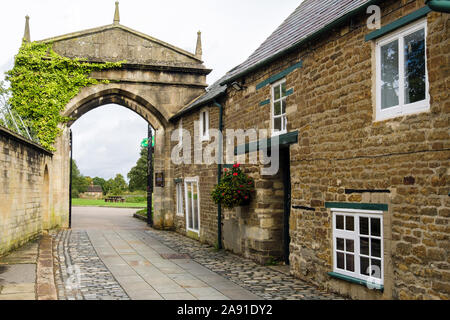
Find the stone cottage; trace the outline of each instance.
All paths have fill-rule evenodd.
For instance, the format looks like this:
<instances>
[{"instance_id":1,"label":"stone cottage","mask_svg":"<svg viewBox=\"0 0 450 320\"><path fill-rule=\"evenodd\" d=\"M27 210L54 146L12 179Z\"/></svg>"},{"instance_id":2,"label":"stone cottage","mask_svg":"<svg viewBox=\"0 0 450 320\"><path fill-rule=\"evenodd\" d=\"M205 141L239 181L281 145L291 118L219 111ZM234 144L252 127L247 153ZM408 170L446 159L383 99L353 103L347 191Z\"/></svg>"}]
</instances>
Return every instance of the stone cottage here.
<instances>
[{"instance_id":1,"label":"stone cottage","mask_svg":"<svg viewBox=\"0 0 450 320\"><path fill-rule=\"evenodd\" d=\"M227 140L227 129L241 129L240 146L234 150L235 159L222 165L201 163L173 165L174 222L177 231L264 263L275 260L287 262L295 276L326 289L359 299L446 299L450 297L449 223L450 219L449 176L450 143L449 134L449 16L444 5L428 5L423 1L377 1L361 0L331 1L305 0L249 58L210 87L206 92L171 119L175 130L180 133L178 141L192 137L192 157L197 158L213 139L211 129L220 129ZM222 210L213 203L210 194L224 168L238 161L243 163L243 170L256 180L256 196L249 206L233 210ZM249 159L263 149L276 148L279 152L279 169L276 174L264 175L261 164L249 164ZM269 129L269 137L243 137L249 129ZM380 28L373 27L379 20Z\"/></svg>"},{"instance_id":2,"label":"stone cottage","mask_svg":"<svg viewBox=\"0 0 450 320\"><path fill-rule=\"evenodd\" d=\"M91 183L88 187L86 192L82 193L81 193L79 197L83 199L93 199L98 200L103 198L103 191L102 187L98 185L94 185L92 181Z\"/></svg>"}]
</instances>

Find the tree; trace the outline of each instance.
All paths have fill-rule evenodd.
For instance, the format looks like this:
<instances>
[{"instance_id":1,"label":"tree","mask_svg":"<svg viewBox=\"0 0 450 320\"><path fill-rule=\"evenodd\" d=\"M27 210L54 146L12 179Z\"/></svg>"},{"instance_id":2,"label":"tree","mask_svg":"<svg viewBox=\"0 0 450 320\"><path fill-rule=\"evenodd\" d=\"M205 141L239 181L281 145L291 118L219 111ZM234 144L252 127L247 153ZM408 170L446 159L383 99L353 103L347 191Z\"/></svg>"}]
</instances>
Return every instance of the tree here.
<instances>
[{"instance_id":1,"label":"tree","mask_svg":"<svg viewBox=\"0 0 450 320\"><path fill-rule=\"evenodd\" d=\"M87 191L89 185L88 181L81 173L77 166L76 161L72 159L72 197L75 198L79 197L79 194Z\"/></svg>"},{"instance_id":2,"label":"tree","mask_svg":"<svg viewBox=\"0 0 450 320\"><path fill-rule=\"evenodd\" d=\"M142 148L140 153L140 157L137 162L135 167L131 169L127 176L130 181L129 184L129 188L131 192L136 191L146 191L147 189L148 162L147 161L148 157L148 153L147 148Z\"/></svg>"},{"instance_id":3,"label":"tree","mask_svg":"<svg viewBox=\"0 0 450 320\"><path fill-rule=\"evenodd\" d=\"M113 191L116 193L122 193L128 189L128 185L123 176L124 175L119 174L118 173L114 179L114 186Z\"/></svg>"}]
</instances>

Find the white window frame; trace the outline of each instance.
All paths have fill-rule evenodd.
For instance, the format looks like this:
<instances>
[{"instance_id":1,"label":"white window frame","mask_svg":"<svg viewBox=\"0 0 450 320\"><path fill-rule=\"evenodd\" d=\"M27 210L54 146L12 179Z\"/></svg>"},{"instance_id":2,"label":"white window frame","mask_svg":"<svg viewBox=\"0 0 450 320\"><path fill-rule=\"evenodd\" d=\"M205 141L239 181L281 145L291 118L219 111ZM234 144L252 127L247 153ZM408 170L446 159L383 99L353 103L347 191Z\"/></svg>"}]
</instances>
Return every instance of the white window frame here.
<instances>
[{"instance_id":1,"label":"white window frame","mask_svg":"<svg viewBox=\"0 0 450 320\"><path fill-rule=\"evenodd\" d=\"M379 39L376 43L376 122L416 113L426 112L430 110L429 81L428 77L427 58L427 19L423 19L419 21L398 30L386 36ZM404 104L405 98L405 89L404 85L405 81L404 76L404 37L424 28L425 42L425 87L426 96L424 100L408 104ZM386 109L381 109L382 96L381 75L381 47L395 40L398 40L399 46L399 105Z\"/></svg>"},{"instance_id":2,"label":"white window frame","mask_svg":"<svg viewBox=\"0 0 450 320\"><path fill-rule=\"evenodd\" d=\"M288 133L287 132L287 113L282 114L279 116L275 116L274 110L274 106L276 102L280 101L284 101L286 105L286 110L287 108L287 96L283 97L281 91L280 94L280 99L279 99L275 101L275 99L274 88L280 86L284 83L286 84L286 79L279 80L281 81L276 82L271 85L271 112L272 132L272 136L276 136L284 134ZM275 118L282 118L282 130L280 131L275 131Z\"/></svg>"},{"instance_id":3,"label":"white window frame","mask_svg":"<svg viewBox=\"0 0 450 320\"><path fill-rule=\"evenodd\" d=\"M380 285L384 285L384 236L383 215L382 211L361 210L347 209L331 209L333 217L333 272L368 282L375 282ZM380 245L381 257L373 257L376 259L381 260L381 279L376 278L364 275L361 274L360 265L360 237L363 237L371 239L379 239L381 243ZM351 240L354 240L354 263L355 271L353 272L346 270L339 269L337 266L337 238ZM352 216L354 219L354 231L340 230L336 228L336 215ZM370 218L380 219L380 237L372 236L371 231ZM369 218L369 235L361 235L360 230L359 217ZM371 254L371 245L369 240L369 254ZM370 259L371 256L362 255L362 256Z\"/></svg>"},{"instance_id":4,"label":"white window frame","mask_svg":"<svg viewBox=\"0 0 450 320\"><path fill-rule=\"evenodd\" d=\"M186 178L184 183L185 189L185 196L186 224L186 230L195 233L200 234L201 225L201 221L200 194L200 188L199 181L200 181L199 177L195 177L191 178ZM189 206L188 201L189 203L188 192L189 189L187 185L191 183L195 183L193 185L197 187L198 203L198 230L189 227ZM192 204L193 206L195 200L192 197Z\"/></svg>"},{"instance_id":5,"label":"white window frame","mask_svg":"<svg viewBox=\"0 0 450 320\"><path fill-rule=\"evenodd\" d=\"M200 128L200 139L202 142L205 141L209 141L210 139L210 129L209 112L208 110L204 110L200 112L200 122L199 120ZM204 119L206 119L205 130L206 131L205 133L203 129L204 125Z\"/></svg>"},{"instance_id":6,"label":"white window frame","mask_svg":"<svg viewBox=\"0 0 450 320\"><path fill-rule=\"evenodd\" d=\"M184 216L184 209L183 190L183 183L181 182L177 183L176 184L176 194L177 216Z\"/></svg>"}]
</instances>

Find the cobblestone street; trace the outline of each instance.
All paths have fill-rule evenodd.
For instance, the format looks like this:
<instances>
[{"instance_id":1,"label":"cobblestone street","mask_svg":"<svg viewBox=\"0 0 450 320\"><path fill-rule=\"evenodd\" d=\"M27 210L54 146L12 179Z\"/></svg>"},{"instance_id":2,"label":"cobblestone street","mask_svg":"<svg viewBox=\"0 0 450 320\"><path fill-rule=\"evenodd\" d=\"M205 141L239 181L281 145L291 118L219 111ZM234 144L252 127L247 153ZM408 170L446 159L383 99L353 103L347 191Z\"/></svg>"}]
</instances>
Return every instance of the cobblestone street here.
<instances>
[{"instance_id":1,"label":"cobblestone street","mask_svg":"<svg viewBox=\"0 0 450 320\"><path fill-rule=\"evenodd\" d=\"M133 220L128 213L120 210L110 211L109 223L115 227L107 230L99 222L99 212L104 213L97 209L81 209L75 208L75 217L84 216L83 224L77 226L72 230L65 230L53 235L56 282L59 300L67 300L228 300L321 300L342 299L338 296L321 291L314 287L270 267L261 266L249 260L224 251L216 251L213 247L206 245L173 232L164 232L146 228L145 223ZM119 222L124 224L128 227L121 230ZM89 213L95 223L89 224Z\"/></svg>"}]
</instances>

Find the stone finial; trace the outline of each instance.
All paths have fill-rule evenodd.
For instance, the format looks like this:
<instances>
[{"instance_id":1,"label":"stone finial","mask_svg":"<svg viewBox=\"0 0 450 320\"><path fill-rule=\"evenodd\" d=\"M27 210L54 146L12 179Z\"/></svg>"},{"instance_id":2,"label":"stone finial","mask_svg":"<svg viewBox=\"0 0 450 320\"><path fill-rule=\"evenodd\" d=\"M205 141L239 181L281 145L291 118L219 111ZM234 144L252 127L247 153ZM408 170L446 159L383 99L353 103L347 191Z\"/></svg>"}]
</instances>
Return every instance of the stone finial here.
<instances>
[{"instance_id":1,"label":"stone finial","mask_svg":"<svg viewBox=\"0 0 450 320\"><path fill-rule=\"evenodd\" d=\"M115 9L114 20L114 24L116 24L116 25L120 23L120 19L119 6L119 1L116 1L115 4Z\"/></svg>"},{"instance_id":2,"label":"stone finial","mask_svg":"<svg viewBox=\"0 0 450 320\"><path fill-rule=\"evenodd\" d=\"M30 31L29 21L30 17L28 15L24 18L26 18L25 28L24 33L23 40L27 42L31 42Z\"/></svg>"},{"instance_id":3,"label":"stone finial","mask_svg":"<svg viewBox=\"0 0 450 320\"><path fill-rule=\"evenodd\" d=\"M202 46L201 31L198 31L197 36L198 34L197 40L196 51L195 55L200 59L202 58Z\"/></svg>"}]
</instances>

